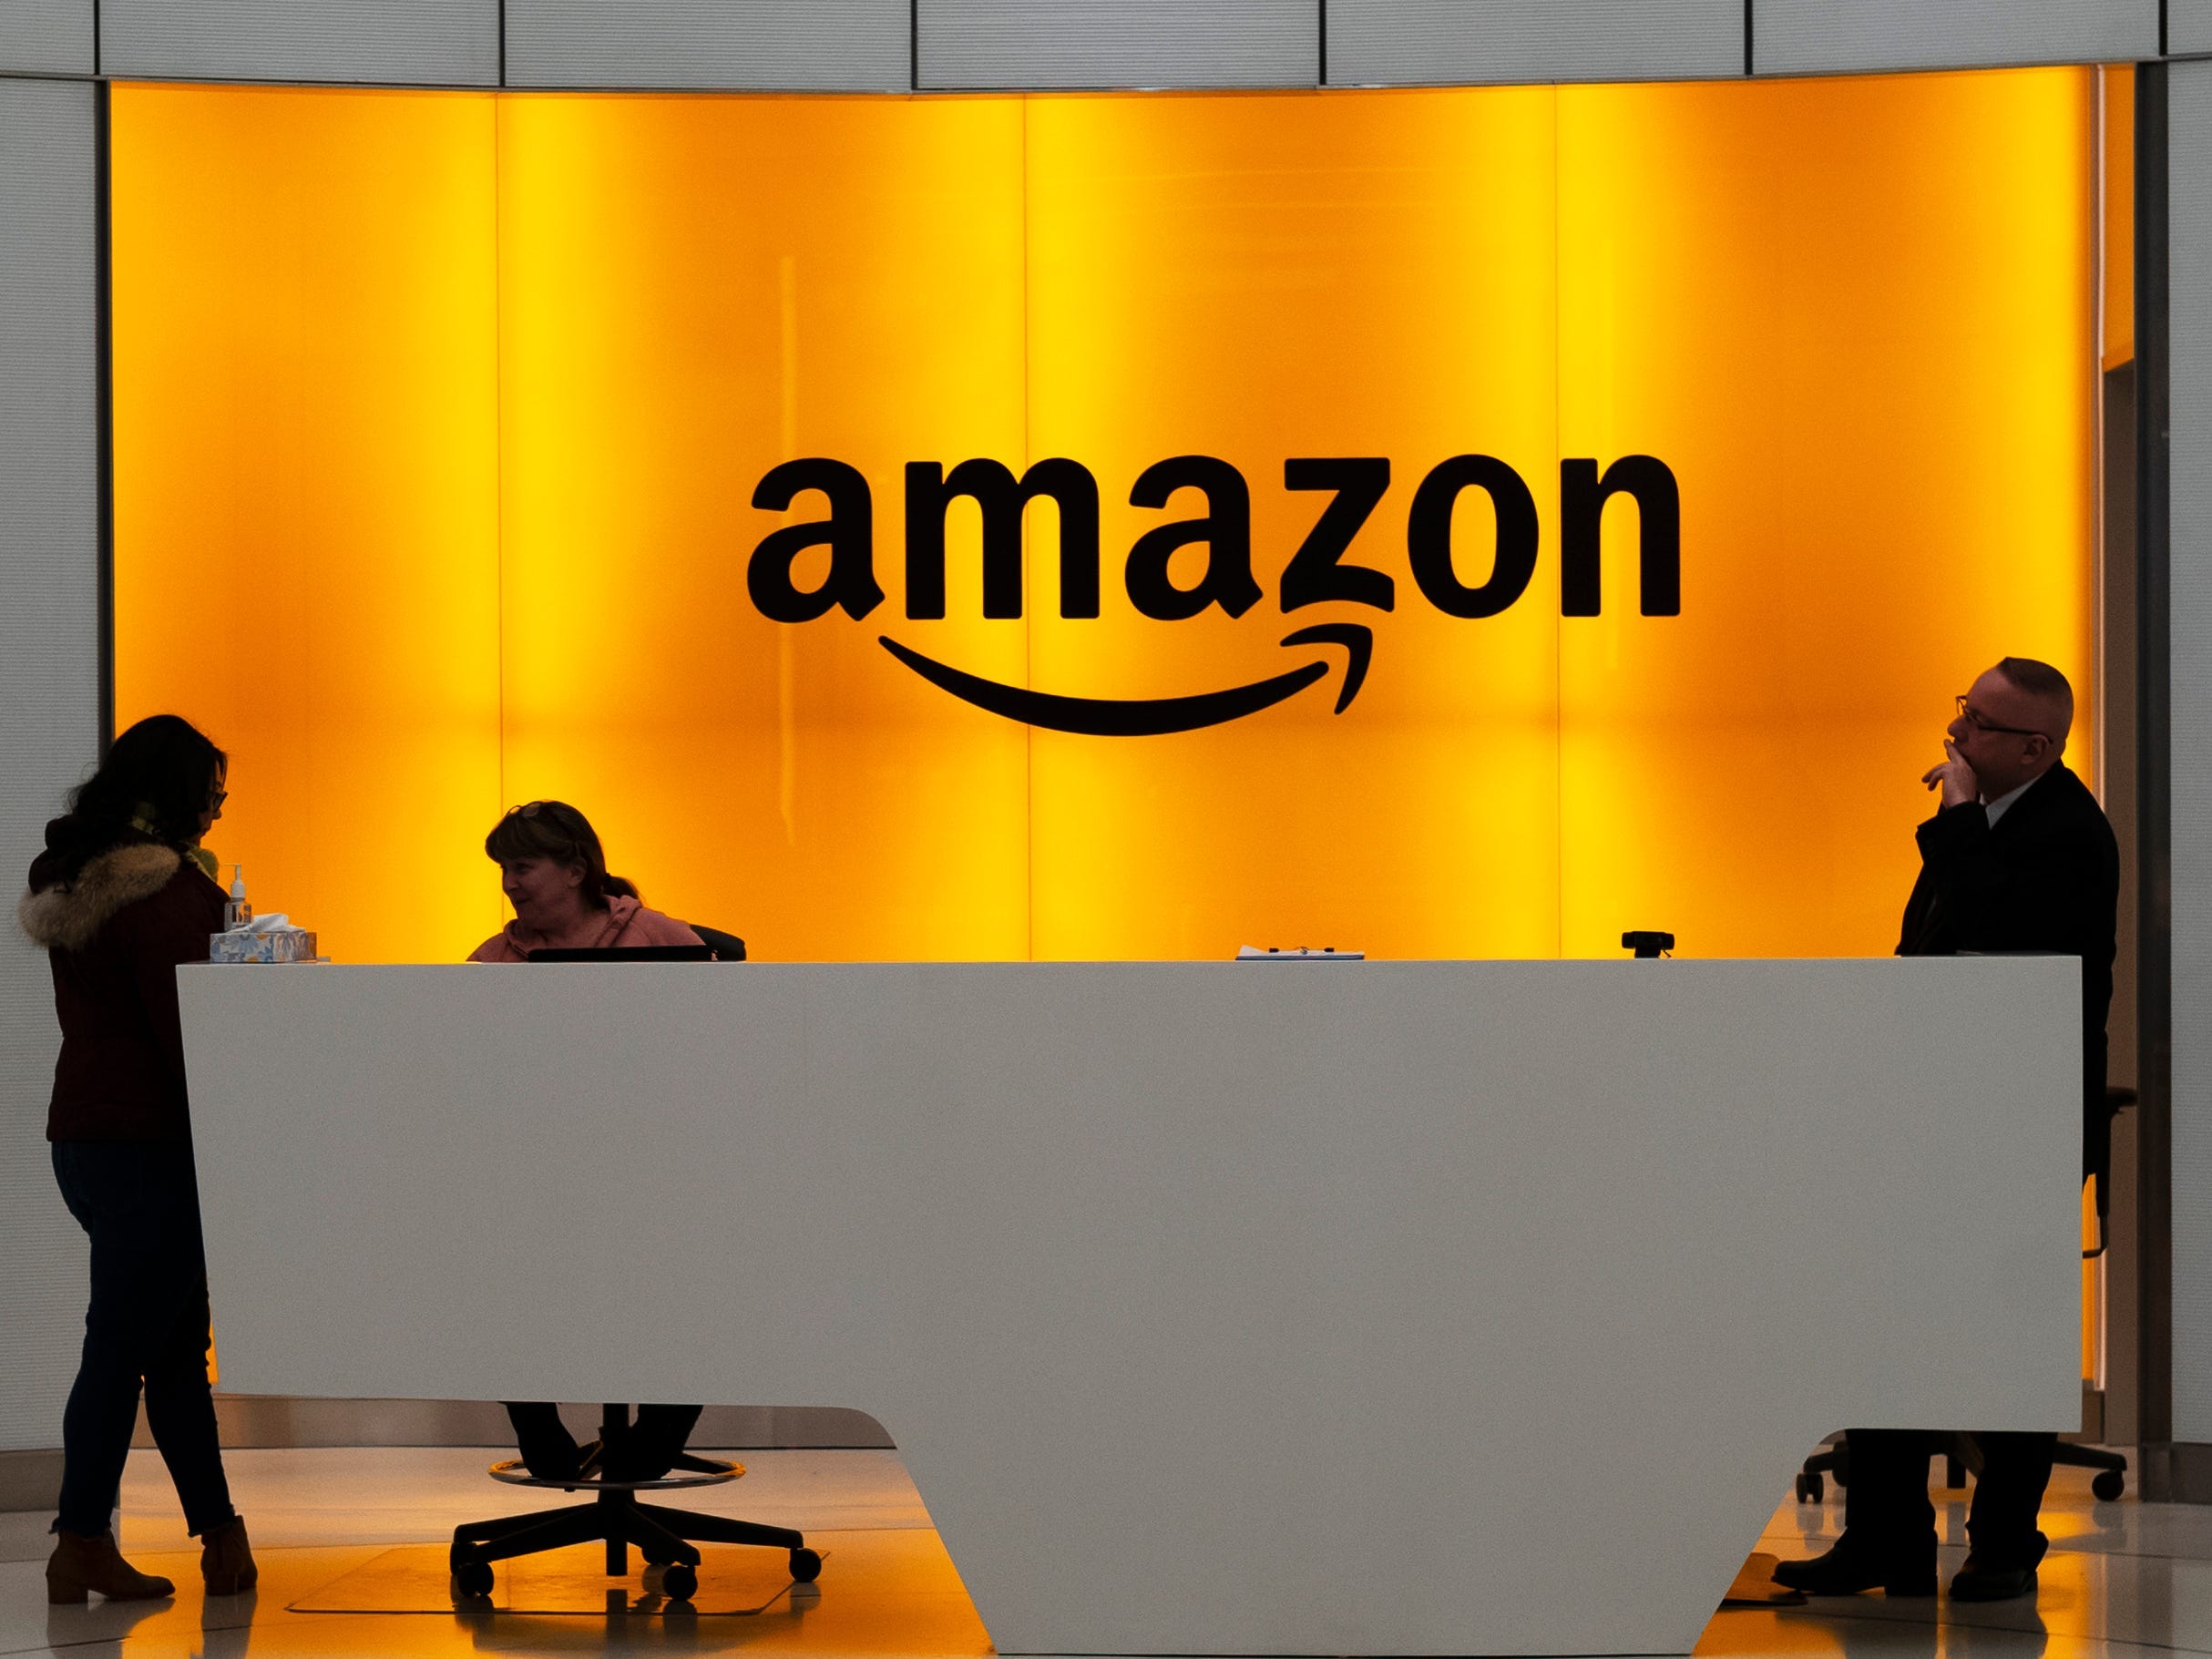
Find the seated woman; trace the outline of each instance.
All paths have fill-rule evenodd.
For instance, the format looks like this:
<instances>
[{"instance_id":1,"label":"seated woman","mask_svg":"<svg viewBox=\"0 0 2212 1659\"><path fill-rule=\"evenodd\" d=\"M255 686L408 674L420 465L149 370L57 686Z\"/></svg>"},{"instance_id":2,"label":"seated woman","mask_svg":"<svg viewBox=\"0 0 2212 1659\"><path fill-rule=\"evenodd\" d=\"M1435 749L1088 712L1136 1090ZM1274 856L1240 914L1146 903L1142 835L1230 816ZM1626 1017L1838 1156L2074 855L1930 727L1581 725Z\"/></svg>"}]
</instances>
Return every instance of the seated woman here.
<instances>
[{"instance_id":1,"label":"seated woman","mask_svg":"<svg viewBox=\"0 0 2212 1659\"><path fill-rule=\"evenodd\" d=\"M472 952L471 962L521 963L533 949L632 947L701 944L700 937L680 921L643 906L634 883L608 873L602 845L584 814L563 802L531 801L507 813L486 838L485 851L500 867L503 889L515 911L515 920ZM550 1402L507 1402L525 1465L540 1479L567 1480L589 1471L595 1460L605 1478L620 1480L659 1479L672 1467L701 1410L699 1406L642 1405L623 1444L580 1449Z\"/></svg>"},{"instance_id":2,"label":"seated woman","mask_svg":"<svg viewBox=\"0 0 2212 1659\"><path fill-rule=\"evenodd\" d=\"M500 867L503 889L515 911L515 920L472 952L470 961L522 962L538 948L592 948L700 945L700 937L680 921L643 906L635 884L608 872L600 840L579 809L559 801L536 801L509 810L486 838L486 852Z\"/></svg>"}]
</instances>

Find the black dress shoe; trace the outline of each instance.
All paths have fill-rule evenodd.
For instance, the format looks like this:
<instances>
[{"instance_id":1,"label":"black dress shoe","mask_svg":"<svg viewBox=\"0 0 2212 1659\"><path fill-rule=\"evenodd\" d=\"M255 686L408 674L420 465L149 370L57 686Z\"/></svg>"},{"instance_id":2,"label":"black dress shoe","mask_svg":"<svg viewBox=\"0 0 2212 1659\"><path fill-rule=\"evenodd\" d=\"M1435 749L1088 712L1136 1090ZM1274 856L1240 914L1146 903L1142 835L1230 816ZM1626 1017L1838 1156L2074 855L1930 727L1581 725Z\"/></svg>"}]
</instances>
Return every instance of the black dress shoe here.
<instances>
[{"instance_id":1,"label":"black dress shoe","mask_svg":"<svg viewBox=\"0 0 2212 1659\"><path fill-rule=\"evenodd\" d=\"M1813 1596L1847 1596L1879 1587L1889 1597L1933 1597L1937 1592L1933 1553L1914 1562L1876 1558L1869 1553L1838 1545L1819 1557L1779 1563L1773 1572L1774 1581Z\"/></svg>"},{"instance_id":2,"label":"black dress shoe","mask_svg":"<svg viewBox=\"0 0 2212 1659\"><path fill-rule=\"evenodd\" d=\"M577 1479L579 1468L579 1450L574 1441L533 1437L517 1447L522 1459L531 1477L546 1481L558 1481Z\"/></svg>"},{"instance_id":3,"label":"black dress shoe","mask_svg":"<svg viewBox=\"0 0 2212 1659\"><path fill-rule=\"evenodd\" d=\"M1971 1553L1951 1582L1949 1590L1950 1599L1956 1602L1981 1603L2011 1600L2034 1593L2039 1583L2034 1567L2005 1567L1981 1562Z\"/></svg>"}]
</instances>

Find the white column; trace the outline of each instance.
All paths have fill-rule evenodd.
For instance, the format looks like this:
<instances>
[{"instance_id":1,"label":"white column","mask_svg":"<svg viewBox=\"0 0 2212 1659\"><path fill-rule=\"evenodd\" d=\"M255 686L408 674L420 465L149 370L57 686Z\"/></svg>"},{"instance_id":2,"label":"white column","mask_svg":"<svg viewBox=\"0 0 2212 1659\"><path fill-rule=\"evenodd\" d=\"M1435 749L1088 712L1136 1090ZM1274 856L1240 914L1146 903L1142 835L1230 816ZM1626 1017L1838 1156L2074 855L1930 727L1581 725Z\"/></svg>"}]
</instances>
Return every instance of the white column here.
<instances>
[{"instance_id":1,"label":"white column","mask_svg":"<svg viewBox=\"0 0 2212 1659\"><path fill-rule=\"evenodd\" d=\"M0 1316L6 1362L0 1365L0 1450L58 1447L61 1410L81 1337L86 1283L85 1244L56 1191L42 1139L57 1038L46 960L15 928L11 912L46 819L97 755L98 708L94 98L90 81L0 78L0 883L10 909L0 936Z\"/></svg>"},{"instance_id":2,"label":"white column","mask_svg":"<svg viewBox=\"0 0 2212 1659\"><path fill-rule=\"evenodd\" d=\"M2171 640L2172 1268L2173 1439L2180 1444L2212 1445L2212 1311L2203 1289L2212 1279L2212 63L2176 62L2168 66L2171 423Z\"/></svg>"}]
</instances>

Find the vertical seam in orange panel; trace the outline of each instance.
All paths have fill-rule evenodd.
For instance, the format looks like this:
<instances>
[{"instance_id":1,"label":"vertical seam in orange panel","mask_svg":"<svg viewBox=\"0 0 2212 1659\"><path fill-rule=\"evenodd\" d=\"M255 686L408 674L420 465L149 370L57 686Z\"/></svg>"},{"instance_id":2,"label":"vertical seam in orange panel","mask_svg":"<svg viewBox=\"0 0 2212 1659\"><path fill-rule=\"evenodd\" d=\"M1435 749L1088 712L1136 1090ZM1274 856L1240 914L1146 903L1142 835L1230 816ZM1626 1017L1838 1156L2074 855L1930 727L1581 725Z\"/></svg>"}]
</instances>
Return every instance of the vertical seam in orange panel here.
<instances>
[{"instance_id":1,"label":"vertical seam in orange panel","mask_svg":"<svg viewBox=\"0 0 2212 1659\"><path fill-rule=\"evenodd\" d=\"M493 471L494 492L496 773L498 796L494 811L503 811L508 803L505 777L507 735L505 704L506 683L504 656L506 622L504 502L506 480L504 439L503 289L504 219L502 152L504 132L501 93L488 94L492 124L493 203L492 363L494 377L494 428Z\"/></svg>"},{"instance_id":2,"label":"vertical seam in orange panel","mask_svg":"<svg viewBox=\"0 0 2212 1659\"><path fill-rule=\"evenodd\" d=\"M1023 451L1020 461L1024 477L1031 462L1030 413L1029 206L1031 184L1029 151L1029 96L1020 95L1021 137L1020 169L1021 207L1022 405ZM1024 725L1026 894L1025 929L1028 960L1036 960L1035 913L1036 904L1036 835L1034 779L1034 726ZM1024 625L1024 686L1034 686L1033 649L1034 605L1025 601L1021 609ZM1023 513L1024 592L1030 587L1028 569L1028 514Z\"/></svg>"},{"instance_id":3,"label":"vertical seam in orange panel","mask_svg":"<svg viewBox=\"0 0 2212 1659\"><path fill-rule=\"evenodd\" d=\"M2087 677L2094 701L2093 788L2101 804L2106 797L2106 759L2105 605L2104 374L2105 261L2104 88L2103 67L2085 69L2089 233L2086 239L2088 343L2085 385L2091 454L2087 538L2089 549L2090 672Z\"/></svg>"},{"instance_id":4,"label":"vertical seam in orange panel","mask_svg":"<svg viewBox=\"0 0 2212 1659\"><path fill-rule=\"evenodd\" d=\"M1566 393L1563 340L1565 323L1562 296L1563 200L1562 93L1556 86L1551 89L1554 124L1552 209L1554 239L1553 291L1554 373L1554 437L1551 476L1556 493L1562 452L1562 413ZM1565 918L1567 883L1564 788L1566 722L1563 668L1565 636L1563 615L1553 615L1554 640L1555 922L1554 958L1566 956ZM1554 538L1557 544L1564 528L1555 516Z\"/></svg>"}]
</instances>

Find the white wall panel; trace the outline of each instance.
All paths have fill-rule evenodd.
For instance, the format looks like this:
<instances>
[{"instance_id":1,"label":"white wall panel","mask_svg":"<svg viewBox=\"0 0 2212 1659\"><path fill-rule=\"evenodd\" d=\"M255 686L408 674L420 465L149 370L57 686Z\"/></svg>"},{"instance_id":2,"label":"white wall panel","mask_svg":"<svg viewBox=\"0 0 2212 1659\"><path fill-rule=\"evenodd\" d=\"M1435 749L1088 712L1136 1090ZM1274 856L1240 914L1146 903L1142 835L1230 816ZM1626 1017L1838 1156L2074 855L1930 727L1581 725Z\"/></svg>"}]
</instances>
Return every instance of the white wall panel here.
<instances>
[{"instance_id":1,"label":"white wall panel","mask_svg":"<svg viewBox=\"0 0 2212 1659\"><path fill-rule=\"evenodd\" d=\"M524 87L608 87L846 91L906 90L910 86L912 20L908 0L812 0L804 7L775 0L637 0L618 9L600 0L507 0L506 10L507 85Z\"/></svg>"},{"instance_id":2,"label":"white wall panel","mask_svg":"<svg viewBox=\"0 0 2212 1659\"><path fill-rule=\"evenodd\" d=\"M2212 0L2168 0L2166 47L2171 54L2212 53Z\"/></svg>"},{"instance_id":3,"label":"white wall panel","mask_svg":"<svg viewBox=\"0 0 2212 1659\"><path fill-rule=\"evenodd\" d=\"M1845 73L1881 69L2105 61L2156 57L2158 52L2158 0L1756 0L1754 14L1754 66L1759 73Z\"/></svg>"},{"instance_id":4,"label":"white wall panel","mask_svg":"<svg viewBox=\"0 0 2212 1659\"><path fill-rule=\"evenodd\" d=\"M0 73L67 74L87 75L94 72L94 0L0 0Z\"/></svg>"},{"instance_id":5,"label":"white wall panel","mask_svg":"<svg viewBox=\"0 0 2212 1659\"><path fill-rule=\"evenodd\" d=\"M1736 0L1331 0L1327 13L1327 77L1331 86L1449 84L1717 77L1741 74L1744 63L1744 7Z\"/></svg>"},{"instance_id":6,"label":"white wall panel","mask_svg":"<svg viewBox=\"0 0 2212 1659\"><path fill-rule=\"evenodd\" d=\"M489 86L498 78L499 40L497 0L102 0L101 71L121 77Z\"/></svg>"},{"instance_id":7,"label":"white wall panel","mask_svg":"<svg viewBox=\"0 0 2212 1659\"><path fill-rule=\"evenodd\" d=\"M925 87L1206 87L1313 86L1319 77L1320 0L1215 0L1204 5L1180 0L921 0L918 29L919 82Z\"/></svg>"},{"instance_id":8,"label":"white wall panel","mask_svg":"<svg viewBox=\"0 0 2212 1659\"><path fill-rule=\"evenodd\" d=\"M2169 69L2171 507L2171 789L2173 1435L2176 1441L2212 1443L2212 1309L2202 1291L2212 1280L2212 64L2176 64Z\"/></svg>"},{"instance_id":9,"label":"white wall panel","mask_svg":"<svg viewBox=\"0 0 2212 1659\"><path fill-rule=\"evenodd\" d=\"M85 1244L56 1193L43 1135L57 1035L46 960L14 927L13 906L45 822L94 757L97 740L97 502L93 87L88 82L0 79L0 892L7 900L0 947L0 1449L58 1446L62 1401L73 1374L85 1301Z\"/></svg>"}]
</instances>

